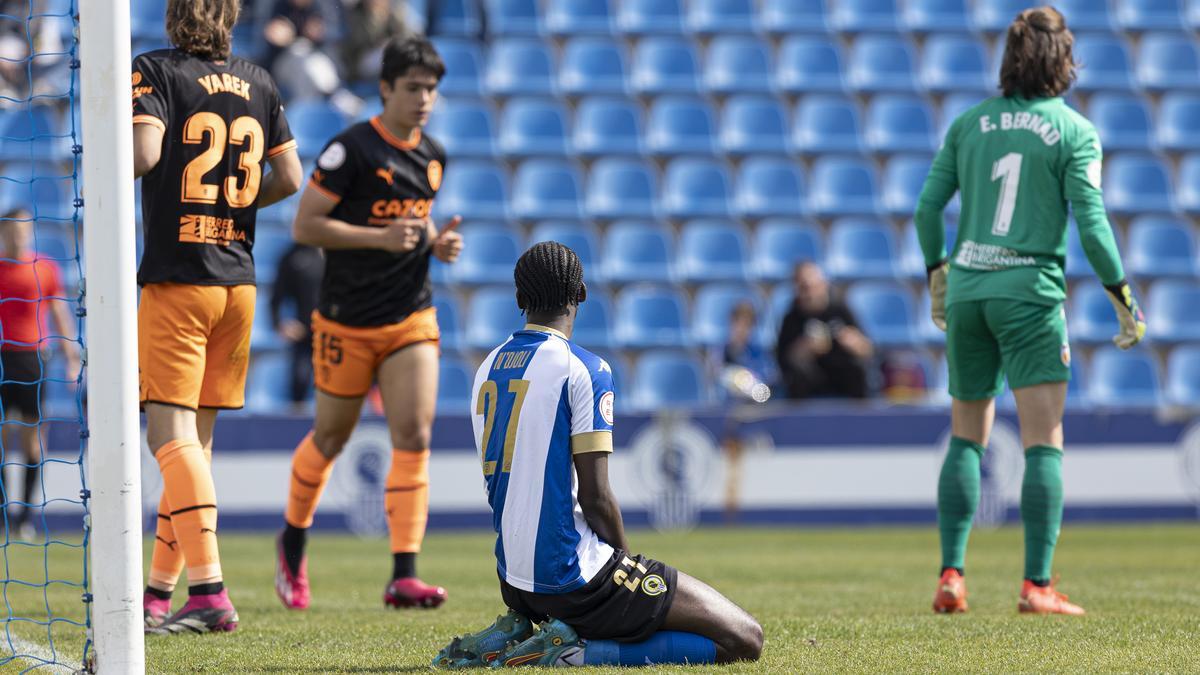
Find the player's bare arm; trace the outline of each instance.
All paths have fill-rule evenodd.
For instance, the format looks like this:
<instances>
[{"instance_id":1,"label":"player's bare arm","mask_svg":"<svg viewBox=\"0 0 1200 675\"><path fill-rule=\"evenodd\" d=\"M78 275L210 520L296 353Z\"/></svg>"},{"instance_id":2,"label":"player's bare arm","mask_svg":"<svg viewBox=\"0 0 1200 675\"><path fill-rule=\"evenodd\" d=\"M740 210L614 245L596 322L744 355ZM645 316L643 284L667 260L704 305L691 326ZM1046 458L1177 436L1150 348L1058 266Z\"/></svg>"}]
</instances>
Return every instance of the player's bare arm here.
<instances>
[{"instance_id":1,"label":"player's bare arm","mask_svg":"<svg viewBox=\"0 0 1200 675\"><path fill-rule=\"evenodd\" d=\"M622 550L630 550L625 535L622 516L616 498L611 489L608 478L608 452L587 452L574 455L573 460L578 479L578 499L586 521L601 539L613 546Z\"/></svg>"},{"instance_id":2,"label":"player's bare arm","mask_svg":"<svg viewBox=\"0 0 1200 675\"><path fill-rule=\"evenodd\" d=\"M134 172L136 178L140 178L152 171L158 164L161 157L164 134L164 129L156 125L143 123L135 123L133 129L134 153Z\"/></svg>"},{"instance_id":3,"label":"player's bare arm","mask_svg":"<svg viewBox=\"0 0 1200 675\"><path fill-rule=\"evenodd\" d=\"M303 244L328 249L377 249L399 253L412 251L419 245L421 231L429 226L427 218L397 218L385 227L360 227L329 216L338 203L316 190L309 188L302 194L293 226L293 235L296 241Z\"/></svg>"},{"instance_id":4,"label":"player's bare arm","mask_svg":"<svg viewBox=\"0 0 1200 675\"><path fill-rule=\"evenodd\" d=\"M271 168L270 173L263 179L259 194L257 206L261 208L272 205L296 193L301 187L303 180L303 169L298 154L294 149L272 157L268 160Z\"/></svg>"}]
</instances>

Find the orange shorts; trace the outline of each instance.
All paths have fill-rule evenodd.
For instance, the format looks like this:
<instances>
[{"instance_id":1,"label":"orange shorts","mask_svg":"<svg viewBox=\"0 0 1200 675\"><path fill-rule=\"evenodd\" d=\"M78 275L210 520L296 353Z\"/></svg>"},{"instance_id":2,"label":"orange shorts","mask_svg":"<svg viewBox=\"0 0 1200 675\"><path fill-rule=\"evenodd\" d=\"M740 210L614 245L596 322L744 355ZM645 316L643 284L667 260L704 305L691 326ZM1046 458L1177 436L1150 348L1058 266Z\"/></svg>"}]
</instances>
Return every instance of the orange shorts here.
<instances>
[{"instance_id":1,"label":"orange shorts","mask_svg":"<svg viewBox=\"0 0 1200 675\"><path fill-rule=\"evenodd\" d=\"M365 396L373 383L377 369L384 360L401 349L422 342L438 342L440 337L435 308L431 307L413 313L400 322L377 327L351 327L329 320L315 310L312 315L314 380L316 388L324 393L339 397L354 398Z\"/></svg>"},{"instance_id":2,"label":"orange shorts","mask_svg":"<svg viewBox=\"0 0 1200 675\"><path fill-rule=\"evenodd\" d=\"M254 285L214 286L168 283L148 284L142 289L138 311L140 402L164 403L192 409L200 407L234 409L243 407L256 293Z\"/></svg>"}]
</instances>

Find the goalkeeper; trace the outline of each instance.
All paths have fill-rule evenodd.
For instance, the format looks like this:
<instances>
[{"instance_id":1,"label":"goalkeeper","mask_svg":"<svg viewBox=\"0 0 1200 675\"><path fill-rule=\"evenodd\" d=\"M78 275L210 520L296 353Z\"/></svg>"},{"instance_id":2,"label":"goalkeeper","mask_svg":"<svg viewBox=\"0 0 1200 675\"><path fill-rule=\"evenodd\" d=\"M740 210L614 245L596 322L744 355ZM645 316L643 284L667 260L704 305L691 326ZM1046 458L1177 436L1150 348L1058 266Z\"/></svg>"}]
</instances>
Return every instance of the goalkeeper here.
<instances>
[{"instance_id":1,"label":"goalkeeper","mask_svg":"<svg viewBox=\"0 0 1200 675\"><path fill-rule=\"evenodd\" d=\"M938 516L942 553L942 572L933 606L938 613L967 610L964 570L965 549L980 490L980 465L994 417L994 401L1007 377L1016 399L1026 463L1020 496L1025 540L1025 577L1018 606L1020 612L1083 614L1083 610L1053 588L1050 568L1063 517L1062 418L1071 367L1064 307L1066 288L1063 270L1070 202L1087 258L1108 291L1121 326L1114 343L1125 350L1141 341L1146 326L1124 274L1102 201L1100 144L1094 126L1061 99L1074 79L1073 37L1057 9L1043 7L1022 11L1009 27L1000 75L1002 94L976 105L953 121L924 185L914 219L928 270L934 323L947 333L947 355L952 406L952 437L938 483ZM961 191L962 207L957 240L948 259L941 211L957 190Z\"/></svg>"}]
</instances>

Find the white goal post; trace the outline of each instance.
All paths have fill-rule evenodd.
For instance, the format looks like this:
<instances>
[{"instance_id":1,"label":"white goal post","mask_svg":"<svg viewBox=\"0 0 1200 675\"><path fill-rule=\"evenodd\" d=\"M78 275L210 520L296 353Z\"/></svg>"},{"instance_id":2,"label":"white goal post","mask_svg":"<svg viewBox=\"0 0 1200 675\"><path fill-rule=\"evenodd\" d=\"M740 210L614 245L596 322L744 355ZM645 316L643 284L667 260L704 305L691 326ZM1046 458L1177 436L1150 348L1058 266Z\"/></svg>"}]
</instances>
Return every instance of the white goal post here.
<instances>
[{"instance_id":1,"label":"white goal post","mask_svg":"<svg viewBox=\"0 0 1200 675\"><path fill-rule=\"evenodd\" d=\"M93 601L91 612L96 671L104 675L145 672L142 607L142 527L140 462L141 447L137 389L136 264L132 137L130 11L129 0L84 0L79 3L84 236L87 367L87 453L90 499L90 576Z\"/></svg>"}]
</instances>

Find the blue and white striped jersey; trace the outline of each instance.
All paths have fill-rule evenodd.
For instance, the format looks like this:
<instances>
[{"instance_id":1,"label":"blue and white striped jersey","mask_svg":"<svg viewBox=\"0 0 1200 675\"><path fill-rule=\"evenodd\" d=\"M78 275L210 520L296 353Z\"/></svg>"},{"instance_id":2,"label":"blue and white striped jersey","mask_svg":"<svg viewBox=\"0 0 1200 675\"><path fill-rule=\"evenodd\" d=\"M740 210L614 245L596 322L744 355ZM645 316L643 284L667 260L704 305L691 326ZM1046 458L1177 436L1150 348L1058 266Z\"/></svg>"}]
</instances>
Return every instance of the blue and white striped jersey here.
<instances>
[{"instance_id":1,"label":"blue and white striped jersey","mask_svg":"<svg viewBox=\"0 0 1200 675\"><path fill-rule=\"evenodd\" d=\"M572 456L580 452L611 451L614 397L612 371L604 360L567 340L560 332L530 324L489 354L475 376L472 395L474 435L481 459L497 540L495 551L499 573L511 586L531 592L554 594L570 592L587 584L610 558L614 550L589 528L577 499L577 479Z\"/></svg>"}]
</instances>

